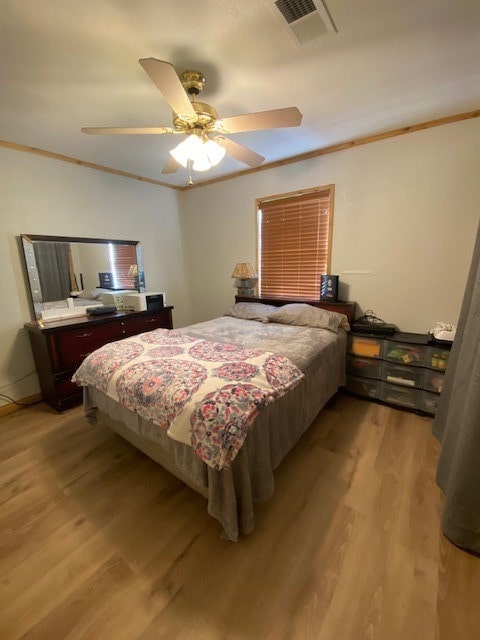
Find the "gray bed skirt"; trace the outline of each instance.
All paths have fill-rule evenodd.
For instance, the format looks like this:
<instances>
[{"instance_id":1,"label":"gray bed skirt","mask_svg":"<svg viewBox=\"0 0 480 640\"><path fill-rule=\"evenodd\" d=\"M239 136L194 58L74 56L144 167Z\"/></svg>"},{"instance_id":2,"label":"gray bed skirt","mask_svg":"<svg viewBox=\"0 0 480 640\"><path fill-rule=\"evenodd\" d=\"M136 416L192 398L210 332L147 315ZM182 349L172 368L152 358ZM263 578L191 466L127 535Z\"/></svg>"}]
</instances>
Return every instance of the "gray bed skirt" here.
<instances>
[{"instance_id":1,"label":"gray bed skirt","mask_svg":"<svg viewBox=\"0 0 480 640\"><path fill-rule=\"evenodd\" d=\"M322 363L314 361L305 370L305 378L285 395L261 411L251 428L244 444L229 470L215 471L196 456L192 448L169 437L166 432L117 403L101 392L91 387L84 387L84 407L87 418L93 424L108 426L208 500L208 513L219 521L223 528L223 537L236 542L240 533L250 533L254 527L254 503L268 500L274 492L274 471L327 402L345 382L345 341L343 340L326 354L321 354Z\"/></svg>"}]
</instances>

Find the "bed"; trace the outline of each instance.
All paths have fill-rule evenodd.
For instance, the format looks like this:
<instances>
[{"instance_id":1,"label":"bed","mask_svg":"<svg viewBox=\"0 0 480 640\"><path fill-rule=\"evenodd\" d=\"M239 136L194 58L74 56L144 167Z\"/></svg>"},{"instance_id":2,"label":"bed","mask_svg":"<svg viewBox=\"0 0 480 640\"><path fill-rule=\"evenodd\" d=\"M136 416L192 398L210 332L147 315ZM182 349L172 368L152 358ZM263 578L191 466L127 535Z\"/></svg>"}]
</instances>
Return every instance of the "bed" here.
<instances>
[{"instance_id":1,"label":"bed","mask_svg":"<svg viewBox=\"0 0 480 640\"><path fill-rule=\"evenodd\" d=\"M239 352L253 358L275 357L280 363L282 373L287 368L293 376L282 391L276 391L254 411L252 422L246 422L241 443L225 458L210 458L202 453L202 446L194 445L193 434L189 444L180 430L180 436L159 425L156 409L139 407L125 401L125 395L119 400L111 389L123 389L121 380L129 376L123 374L107 387L88 375L102 358L109 373L117 369L107 345L87 358L74 376L74 380L84 388L84 411L90 423L109 427L208 500L208 513L221 523L225 539L236 541L240 533L250 533L254 527L254 503L268 500L274 492L274 471L309 426L325 404L345 382L346 331L353 315L354 303L349 303L343 310L345 315L330 310L331 306L320 303L300 304L240 303L235 304L221 317L170 332L161 329L111 344L111 350L121 346L135 349L138 344L153 344L156 355L166 354L173 344L187 343L197 349ZM248 367L250 360L244 359L242 366Z\"/></svg>"}]
</instances>

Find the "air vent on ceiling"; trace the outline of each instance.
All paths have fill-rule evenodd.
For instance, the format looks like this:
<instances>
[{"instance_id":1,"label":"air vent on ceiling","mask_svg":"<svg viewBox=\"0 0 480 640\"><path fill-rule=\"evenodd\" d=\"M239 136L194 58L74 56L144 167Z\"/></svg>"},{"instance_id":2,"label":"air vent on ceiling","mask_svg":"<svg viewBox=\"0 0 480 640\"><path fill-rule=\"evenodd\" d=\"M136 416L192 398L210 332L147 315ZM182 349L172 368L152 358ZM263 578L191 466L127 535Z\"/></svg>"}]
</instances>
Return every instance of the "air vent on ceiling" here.
<instances>
[{"instance_id":1,"label":"air vent on ceiling","mask_svg":"<svg viewBox=\"0 0 480 640\"><path fill-rule=\"evenodd\" d=\"M281 23L288 35L297 46L305 44L316 40L327 33L337 33L337 29L323 0L265 0L266 4Z\"/></svg>"}]
</instances>

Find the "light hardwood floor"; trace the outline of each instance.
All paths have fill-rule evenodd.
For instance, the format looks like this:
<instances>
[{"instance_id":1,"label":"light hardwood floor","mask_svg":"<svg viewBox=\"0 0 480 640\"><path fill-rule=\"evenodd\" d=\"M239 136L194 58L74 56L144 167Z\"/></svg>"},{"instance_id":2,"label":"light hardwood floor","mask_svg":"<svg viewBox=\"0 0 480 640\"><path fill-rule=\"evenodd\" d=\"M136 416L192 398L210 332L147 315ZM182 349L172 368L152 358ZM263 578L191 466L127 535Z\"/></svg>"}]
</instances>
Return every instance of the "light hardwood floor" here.
<instances>
[{"instance_id":1,"label":"light hardwood floor","mask_svg":"<svg viewBox=\"0 0 480 640\"><path fill-rule=\"evenodd\" d=\"M477 640L480 636L480 559L455 547L443 537L438 526L443 497L433 478L439 448L431 433L431 419L341 395L324 410L278 470L274 498L257 508L255 531L235 544L220 539L220 527L206 512L206 501L112 432L87 425L79 408L58 416L43 403L0 419L0 639L190 640L298 640Z\"/></svg>"}]
</instances>

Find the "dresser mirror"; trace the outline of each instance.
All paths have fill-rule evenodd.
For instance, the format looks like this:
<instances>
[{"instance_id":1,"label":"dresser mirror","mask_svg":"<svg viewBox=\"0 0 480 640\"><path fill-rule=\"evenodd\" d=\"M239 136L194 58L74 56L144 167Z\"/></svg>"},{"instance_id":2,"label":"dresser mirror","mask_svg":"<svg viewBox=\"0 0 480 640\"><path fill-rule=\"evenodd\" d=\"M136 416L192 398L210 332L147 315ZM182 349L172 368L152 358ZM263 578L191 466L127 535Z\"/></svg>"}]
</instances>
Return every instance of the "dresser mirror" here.
<instances>
[{"instance_id":1,"label":"dresser mirror","mask_svg":"<svg viewBox=\"0 0 480 640\"><path fill-rule=\"evenodd\" d=\"M38 235L22 234L20 237L22 246L34 318L39 319L44 310L68 308L70 304L77 307L98 305L101 292L121 290L145 291L145 285L141 244L137 241Z\"/></svg>"}]
</instances>

